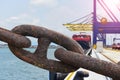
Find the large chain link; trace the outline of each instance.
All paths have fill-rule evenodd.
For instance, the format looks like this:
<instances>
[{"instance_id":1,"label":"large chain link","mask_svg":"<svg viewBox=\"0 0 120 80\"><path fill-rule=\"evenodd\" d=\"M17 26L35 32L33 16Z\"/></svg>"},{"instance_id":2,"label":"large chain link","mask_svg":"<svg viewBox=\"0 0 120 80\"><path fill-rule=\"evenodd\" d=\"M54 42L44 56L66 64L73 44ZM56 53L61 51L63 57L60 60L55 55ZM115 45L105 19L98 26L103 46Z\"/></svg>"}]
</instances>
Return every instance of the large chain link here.
<instances>
[{"instance_id":1,"label":"large chain link","mask_svg":"<svg viewBox=\"0 0 120 80\"><path fill-rule=\"evenodd\" d=\"M10 44L8 44L10 49L14 54L15 55L19 58L29 63L39 67L42 68L46 69L50 71L61 72L70 72L76 70L77 68L71 66L63 63L62 62L53 60L47 59L47 50L50 43L51 42L53 42L57 44L62 46L68 50L80 53L80 54L84 54L83 50L77 42L61 34L54 31L52 31L42 27L30 25L21 25L16 27L11 31L17 34L19 34L25 36L31 36L37 38L38 38L38 46L35 52L33 53L27 51L21 48L19 48Z\"/></svg>"},{"instance_id":2,"label":"large chain link","mask_svg":"<svg viewBox=\"0 0 120 80\"><path fill-rule=\"evenodd\" d=\"M112 63L101 60L100 60L87 56L84 55L84 52L80 45L75 41L57 32L50 30L47 29L39 26L29 25L19 25L21 26L17 26L11 31L13 32L0 28L0 40L8 43L10 49L13 53L14 55L23 60L29 63L44 69L46 69L50 71L66 73L64 72L70 72L75 70L79 68L80 67L84 67L82 68L88 69L101 74L114 78L116 80L120 80L120 75L119 77L120 71L120 66L117 64ZM57 60L48 59L47 57L47 53L48 47L51 42L53 42L64 47L64 49L61 48L56 50L55 53L56 58L60 60L55 61ZM24 36L31 36L37 38L38 38L38 44L37 48L34 53L32 53L28 51L23 49L24 48L29 47L31 43L29 39Z\"/></svg>"}]
</instances>

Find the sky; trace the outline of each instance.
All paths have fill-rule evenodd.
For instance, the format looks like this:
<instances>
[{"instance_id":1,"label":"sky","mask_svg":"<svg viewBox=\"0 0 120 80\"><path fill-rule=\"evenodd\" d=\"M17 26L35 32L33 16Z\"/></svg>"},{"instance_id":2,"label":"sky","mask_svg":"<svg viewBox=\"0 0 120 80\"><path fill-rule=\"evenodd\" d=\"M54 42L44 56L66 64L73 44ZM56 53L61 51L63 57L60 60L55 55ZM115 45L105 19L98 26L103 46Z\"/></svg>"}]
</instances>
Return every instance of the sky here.
<instances>
[{"instance_id":1,"label":"sky","mask_svg":"<svg viewBox=\"0 0 120 80\"><path fill-rule=\"evenodd\" d=\"M61 33L69 37L70 37L75 33L70 31L62 24L65 24L80 18L89 14L92 12L93 12L93 1L95 0L0 0L0 27L10 30L14 28L15 26L23 24L28 24L40 26L56 31ZM116 17L117 15L117 17L120 22L120 15L119 17L120 11L120 0L104 0L104 1L107 5L113 12ZM97 1L97 15L99 18L106 17L107 19L107 21L112 21ZM30 37L31 40L33 44L37 44L36 39ZM112 41L110 42L107 43L110 44L111 44ZM110 35L107 37L111 37L111 33ZM4 43L0 41L0 45L2 43ZM99 0L101 1L103 0ZM110 39L112 40L112 38ZM115 20L116 22L116 19ZM114 35L113 36L114 38Z\"/></svg>"},{"instance_id":2,"label":"sky","mask_svg":"<svg viewBox=\"0 0 120 80\"><path fill-rule=\"evenodd\" d=\"M68 23L74 20L84 16L92 12L93 12L93 0L0 0L0 27L10 30L14 28L15 26L23 24L30 24L40 26L56 31L64 34L65 35L70 37L72 33L72 32L67 29L67 28L63 26L63 24ZM2 43L1 41L0 43ZM33 42L34 44L34 41Z\"/></svg>"}]
</instances>

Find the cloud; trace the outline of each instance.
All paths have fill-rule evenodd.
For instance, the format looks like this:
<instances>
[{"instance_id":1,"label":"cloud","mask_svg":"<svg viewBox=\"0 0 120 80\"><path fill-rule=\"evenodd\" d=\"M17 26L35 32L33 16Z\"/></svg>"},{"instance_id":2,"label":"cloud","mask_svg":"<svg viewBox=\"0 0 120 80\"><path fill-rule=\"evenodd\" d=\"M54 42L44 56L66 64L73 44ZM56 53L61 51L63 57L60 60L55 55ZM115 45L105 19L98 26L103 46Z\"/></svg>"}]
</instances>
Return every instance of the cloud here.
<instances>
[{"instance_id":1,"label":"cloud","mask_svg":"<svg viewBox=\"0 0 120 80\"><path fill-rule=\"evenodd\" d=\"M18 25L25 24L39 25L40 21L40 19L30 15L31 14L24 13L22 14L21 14L17 16L13 16L6 18L8 19L0 20L0 26L2 26L2 27L7 29L11 29ZM6 26L6 27L5 28L5 26Z\"/></svg>"},{"instance_id":2,"label":"cloud","mask_svg":"<svg viewBox=\"0 0 120 80\"><path fill-rule=\"evenodd\" d=\"M28 14L24 14L26 13L16 16L12 16L6 19L5 21L8 22L17 21L25 18L28 17Z\"/></svg>"},{"instance_id":3,"label":"cloud","mask_svg":"<svg viewBox=\"0 0 120 80\"><path fill-rule=\"evenodd\" d=\"M53 6L57 5L58 1L57 3L57 0L31 0L30 3L30 4L38 6L44 5L47 6Z\"/></svg>"}]
</instances>

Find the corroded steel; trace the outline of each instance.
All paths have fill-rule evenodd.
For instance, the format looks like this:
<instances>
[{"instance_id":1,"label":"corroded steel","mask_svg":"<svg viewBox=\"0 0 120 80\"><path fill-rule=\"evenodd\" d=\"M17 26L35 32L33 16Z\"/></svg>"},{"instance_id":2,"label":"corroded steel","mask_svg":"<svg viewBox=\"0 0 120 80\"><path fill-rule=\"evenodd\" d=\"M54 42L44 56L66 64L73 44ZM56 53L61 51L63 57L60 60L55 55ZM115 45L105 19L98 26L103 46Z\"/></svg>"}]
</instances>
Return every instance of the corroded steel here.
<instances>
[{"instance_id":1,"label":"corroded steel","mask_svg":"<svg viewBox=\"0 0 120 80\"><path fill-rule=\"evenodd\" d=\"M14 46L21 48L25 47L29 47L31 44L29 39L25 37L14 33L8 30L1 28L0 29L0 40Z\"/></svg>"},{"instance_id":2,"label":"corroded steel","mask_svg":"<svg viewBox=\"0 0 120 80\"><path fill-rule=\"evenodd\" d=\"M70 72L76 70L77 68L70 66L59 61L47 59L47 50L50 43L51 42L53 42L57 44L62 46L68 50L72 51L77 52L80 54L84 54L83 50L79 44L75 41L61 34L54 31L52 31L42 27L30 25L22 25L15 27L12 31L15 33L26 36L32 36L40 39L38 41L38 46L36 51L33 53L27 51L21 48L18 48L13 46L9 44L9 47L14 54L19 58L29 63L39 67L42 68L52 71L59 72Z\"/></svg>"},{"instance_id":3,"label":"corroded steel","mask_svg":"<svg viewBox=\"0 0 120 80\"><path fill-rule=\"evenodd\" d=\"M45 28L37 26L31 25L22 25L15 27L12 31L12 32L8 30L0 28L0 40L5 42L8 43L10 49L13 53L15 55L19 58L29 63L39 67L42 68L49 70L49 71L60 72L64 73L73 71L79 68L80 67L90 70L103 75L108 76L114 79L115 80L120 80L120 75L119 77L120 71L120 62L117 64L115 64L101 60L87 56L84 55L84 52L80 45L75 41L61 34L51 30L49 30ZM55 60L49 59L47 57L47 53L48 47L51 42L53 42L59 45L62 45L60 46L65 48L64 49L62 48L56 50L55 53L56 58L60 59L59 60ZM28 51L23 49L25 47L29 47L31 42L30 41L29 39L24 36L31 36L37 38L38 38L38 46L35 52L33 53L32 53Z\"/></svg>"},{"instance_id":4,"label":"corroded steel","mask_svg":"<svg viewBox=\"0 0 120 80\"><path fill-rule=\"evenodd\" d=\"M87 56L76 53L71 51L65 50L62 48L60 48L56 50L55 53L55 57L62 61L63 62L70 65L75 67L77 68L81 67L95 72L103 75L108 76L114 79L119 80L120 80L120 75L119 77L120 71L120 66L117 64L112 63L101 60Z\"/></svg>"}]
</instances>

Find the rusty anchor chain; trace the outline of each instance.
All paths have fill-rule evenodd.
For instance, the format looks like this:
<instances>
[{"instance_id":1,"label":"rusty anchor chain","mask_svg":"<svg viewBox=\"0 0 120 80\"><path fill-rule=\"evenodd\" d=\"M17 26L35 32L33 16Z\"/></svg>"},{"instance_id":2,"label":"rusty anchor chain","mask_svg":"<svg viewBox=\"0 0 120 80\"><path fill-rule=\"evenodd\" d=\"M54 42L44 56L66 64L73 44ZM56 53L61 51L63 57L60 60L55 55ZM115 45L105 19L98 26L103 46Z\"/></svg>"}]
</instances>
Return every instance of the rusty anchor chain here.
<instances>
[{"instance_id":1,"label":"rusty anchor chain","mask_svg":"<svg viewBox=\"0 0 120 80\"><path fill-rule=\"evenodd\" d=\"M55 53L55 57L65 63L75 67L77 68L81 67L95 72L101 74L112 78L116 80L120 80L120 75L119 77L120 72L120 68L119 64L117 64L109 62L102 60L96 59L98 58L93 58L89 56L87 56L80 54L70 51L66 50L62 48L60 48L56 50Z\"/></svg>"},{"instance_id":2,"label":"rusty anchor chain","mask_svg":"<svg viewBox=\"0 0 120 80\"><path fill-rule=\"evenodd\" d=\"M45 28L39 26L29 25L20 25L18 26L17 26L11 31L1 28L0 29L0 40L5 42L9 44L8 45L10 49L16 57L17 57L23 60L24 61L36 66L40 67L41 68L46 69L50 71L66 73L73 71L74 71L80 67L90 70L103 75L108 76L116 80L120 80L120 75L119 77L120 72L120 68L119 64L115 64L94 58L84 55L84 52L80 45L75 41L61 34L51 30L49 30ZM47 53L48 47L51 42L53 42L64 47L64 49L62 48L56 50L55 53L55 57L60 60L55 61L57 60L48 59L47 57ZM31 36L37 38L38 38L38 44L37 48L34 53L32 53L22 48L26 48L30 46L31 44L30 40L24 36Z\"/></svg>"},{"instance_id":3,"label":"rusty anchor chain","mask_svg":"<svg viewBox=\"0 0 120 80\"><path fill-rule=\"evenodd\" d=\"M27 36L31 36L37 38L38 38L38 46L35 52L33 53L30 52L21 48L14 46L10 44L8 44L10 49L13 53L15 55L19 58L22 59L22 60L39 67L42 68L46 69L50 71L60 72L64 73L62 72L70 72L76 70L77 68L70 66L59 61L48 59L47 58L47 50L50 43L51 42L53 42L57 44L62 46L68 50L80 53L80 54L84 54L83 50L79 44L75 41L61 34L54 31L52 31L42 27L31 25L21 25L16 27L11 31L13 32L20 35Z\"/></svg>"}]
</instances>

